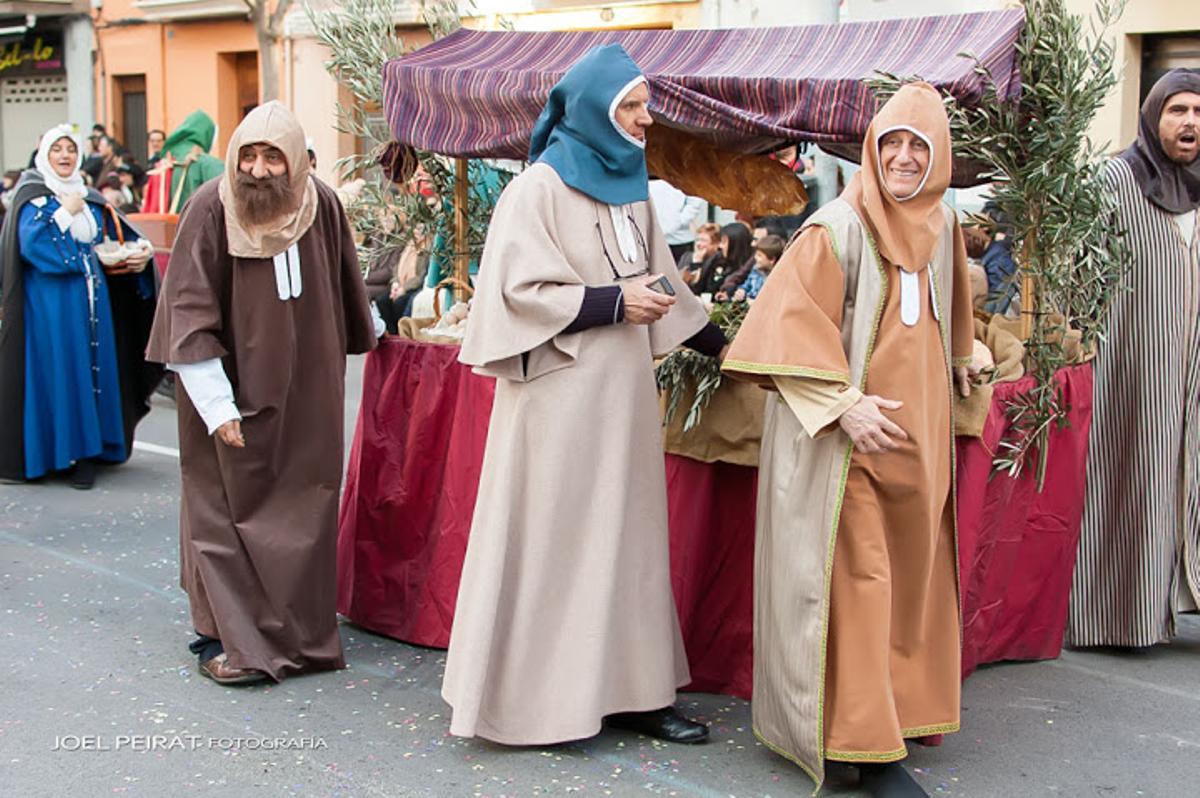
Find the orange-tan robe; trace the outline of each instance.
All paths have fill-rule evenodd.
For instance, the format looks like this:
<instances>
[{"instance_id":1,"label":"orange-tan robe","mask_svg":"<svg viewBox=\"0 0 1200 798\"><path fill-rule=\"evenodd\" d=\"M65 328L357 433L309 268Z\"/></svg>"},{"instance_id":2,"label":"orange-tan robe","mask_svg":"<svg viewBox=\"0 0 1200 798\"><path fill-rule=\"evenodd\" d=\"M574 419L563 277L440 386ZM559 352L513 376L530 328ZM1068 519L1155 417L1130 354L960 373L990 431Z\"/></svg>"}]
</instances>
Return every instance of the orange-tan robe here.
<instances>
[{"instance_id":1,"label":"orange-tan robe","mask_svg":"<svg viewBox=\"0 0 1200 798\"><path fill-rule=\"evenodd\" d=\"M951 364L966 364L972 348L972 317L965 253L955 213L944 208L945 228L929 265L910 275L880 259L870 233L850 204L840 199L821 209L785 253L749 314L724 364L726 372L781 391L768 400L760 469L756 555L754 729L765 744L803 767L820 784L825 760L893 762L906 756L904 739L959 729L960 631L954 527ZM895 451L859 454L835 420L864 393L904 402L902 409L884 412L909 435ZM901 318L902 292L909 295L907 322Z\"/></svg>"}]
</instances>

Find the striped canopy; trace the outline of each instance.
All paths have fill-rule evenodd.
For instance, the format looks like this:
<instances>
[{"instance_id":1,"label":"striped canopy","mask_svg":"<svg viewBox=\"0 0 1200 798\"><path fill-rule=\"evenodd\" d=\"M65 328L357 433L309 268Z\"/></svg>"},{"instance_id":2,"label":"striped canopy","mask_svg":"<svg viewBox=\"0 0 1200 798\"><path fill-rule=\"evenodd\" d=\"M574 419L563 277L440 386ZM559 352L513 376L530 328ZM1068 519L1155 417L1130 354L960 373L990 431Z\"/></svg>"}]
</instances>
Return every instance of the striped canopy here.
<instances>
[{"instance_id":1,"label":"striped canopy","mask_svg":"<svg viewBox=\"0 0 1200 798\"><path fill-rule=\"evenodd\" d=\"M652 94L651 109L657 121L701 135L718 146L743 152L765 152L789 141L840 143L860 141L875 111L877 103L862 81L879 71L922 78L968 104L980 101L985 87L969 54L990 71L1001 97L1014 99L1020 87L1015 45L1024 23L1024 10L803 27L705 30L569 32L492 32L463 29L384 66L385 114L396 139L420 149L457 157L526 158L532 129L553 85L590 47L618 40L646 73Z\"/></svg>"}]
</instances>

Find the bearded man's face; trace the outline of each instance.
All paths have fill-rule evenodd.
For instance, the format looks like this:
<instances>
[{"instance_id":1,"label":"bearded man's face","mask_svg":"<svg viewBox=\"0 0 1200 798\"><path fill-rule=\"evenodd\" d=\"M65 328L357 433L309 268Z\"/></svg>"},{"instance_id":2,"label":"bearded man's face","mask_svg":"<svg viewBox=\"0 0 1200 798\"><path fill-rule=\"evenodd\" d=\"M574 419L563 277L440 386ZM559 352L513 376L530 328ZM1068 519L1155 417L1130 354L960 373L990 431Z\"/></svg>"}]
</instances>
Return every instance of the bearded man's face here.
<instances>
[{"instance_id":1,"label":"bearded man's face","mask_svg":"<svg viewBox=\"0 0 1200 798\"><path fill-rule=\"evenodd\" d=\"M1200 94L1192 92L1180 92L1169 97L1164 105L1159 124L1159 136L1164 151L1171 160L1182 165L1191 164L1200 154Z\"/></svg>"},{"instance_id":2,"label":"bearded man's face","mask_svg":"<svg viewBox=\"0 0 1200 798\"><path fill-rule=\"evenodd\" d=\"M238 216L251 225L262 224L274 221L296 209L290 185L287 161L282 151L270 144L257 143L243 146L239 151L238 173L233 193Z\"/></svg>"}]
</instances>

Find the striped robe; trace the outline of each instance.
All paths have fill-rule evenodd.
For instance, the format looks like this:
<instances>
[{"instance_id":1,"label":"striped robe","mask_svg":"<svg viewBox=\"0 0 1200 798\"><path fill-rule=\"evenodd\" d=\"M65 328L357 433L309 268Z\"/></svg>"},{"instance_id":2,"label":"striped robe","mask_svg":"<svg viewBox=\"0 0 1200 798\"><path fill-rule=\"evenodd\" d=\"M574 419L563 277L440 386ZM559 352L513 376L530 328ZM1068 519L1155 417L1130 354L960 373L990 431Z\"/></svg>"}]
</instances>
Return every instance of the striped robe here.
<instances>
[{"instance_id":1,"label":"striped robe","mask_svg":"<svg viewBox=\"0 0 1200 798\"><path fill-rule=\"evenodd\" d=\"M1108 167L1108 180L1118 199L1118 220L1127 231L1134 259L1125 291L1119 293L1112 306L1108 340L1101 345L1095 364L1096 380L1085 508L1067 630L1067 641L1076 646L1150 646L1174 636L1178 611L1195 607L1200 591L1200 256L1200 233L1187 246L1174 216L1145 200L1127 163L1115 158Z\"/></svg>"}]
</instances>

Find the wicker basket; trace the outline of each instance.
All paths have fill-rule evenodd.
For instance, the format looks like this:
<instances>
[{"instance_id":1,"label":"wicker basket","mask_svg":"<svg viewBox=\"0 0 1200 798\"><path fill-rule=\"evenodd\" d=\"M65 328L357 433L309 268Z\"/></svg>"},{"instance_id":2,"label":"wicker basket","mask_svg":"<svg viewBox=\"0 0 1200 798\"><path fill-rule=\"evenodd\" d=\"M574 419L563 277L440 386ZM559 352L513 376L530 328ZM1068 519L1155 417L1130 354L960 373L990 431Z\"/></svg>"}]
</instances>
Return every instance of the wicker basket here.
<instances>
[{"instance_id":1,"label":"wicker basket","mask_svg":"<svg viewBox=\"0 0 1200 798\"><path fill-rule=\"evenodd\" d=\"M141 272L149 261L144 261L135 269L129 266L130 261L126 260L111 265L101 262L102 268L106 274L111 276L124 275ZM124 235L120 219L115 208L111 205L105 205L105 209L112 218L117 238L116 244L125 245ZM104 243L112 243L106 233Z\"/></svg>"},{"instance_id":2,"label":"wicker basket","mask_svg":"<svg viewBox=\"0 0 1200 798\"><path fill-rule=\"evenodd\" d=\"M441 306L441 296L443 289L452 288L461 288L465 297L469 298L473 296L474 290L471 285L455 277L447 277L437 284L434 289L433 302L433 308L435 321L440 320L443 312Z\"/></svg>"}]
</instances>

